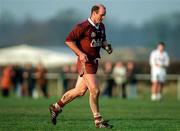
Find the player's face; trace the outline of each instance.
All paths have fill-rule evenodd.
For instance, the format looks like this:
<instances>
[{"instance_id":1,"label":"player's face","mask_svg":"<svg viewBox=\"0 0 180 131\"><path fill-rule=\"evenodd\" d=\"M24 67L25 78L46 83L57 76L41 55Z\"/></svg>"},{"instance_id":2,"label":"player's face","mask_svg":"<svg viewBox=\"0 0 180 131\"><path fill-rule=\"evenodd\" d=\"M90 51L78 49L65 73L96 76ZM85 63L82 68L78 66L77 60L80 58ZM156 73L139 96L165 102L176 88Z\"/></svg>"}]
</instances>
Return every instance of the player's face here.
<instances>
[{"instance_id":1,"label":"player's face","mask_svg":"<svg viewBox=\"0 0 180 131\"><path fill-rule=\"evenodd\" d=\"M161 52L165 51L164 50L164 46L162 45L158 45L158 50Z\"/></svg>"},{"instance_id":2,"label":"player's face","mask_svg":"<svg viewBox=\"0 0 180 131\"><path fill-rule=\"evenodd\" d=\"M94 12L95 13L94 16L96 23L97 24L101 23L105 17L106 11L105 9L101 7L101 9L100 7L98 13Z\"/></svg>"}]
</instances>

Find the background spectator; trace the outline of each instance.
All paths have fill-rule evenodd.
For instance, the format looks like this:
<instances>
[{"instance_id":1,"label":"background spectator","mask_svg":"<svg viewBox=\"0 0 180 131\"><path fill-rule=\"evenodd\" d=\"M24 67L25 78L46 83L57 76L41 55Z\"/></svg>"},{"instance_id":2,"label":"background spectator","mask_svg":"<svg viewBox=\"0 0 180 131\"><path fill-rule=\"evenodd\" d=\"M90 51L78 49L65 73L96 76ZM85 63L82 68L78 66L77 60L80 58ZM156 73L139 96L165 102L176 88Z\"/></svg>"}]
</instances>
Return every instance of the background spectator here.
<instances>
[{"instance_id":1,"label":"background spectator","mask_svg":"<svg viewBox=\"0 0 180 131\"><path fill-rule=\"evenodd\" d=\"M42 92L45 97L48 98L48 85L47 87L48 82L46 78L46 75L47 71L45 67L40 63L39 63L36 68L36 77L37 85Z\"/></svg>"},{"instance_id":2,"label":"background spectator","mask_svg":"<svg viewBox=\"0 0 180 131\"><path fill-rule=\"evenodd\" d=\"M13 66L13 73L12 80L13 88L15 95L19 97L22 96L22 91L23 77L23 70L20 66L16 64L16 65Z\"/></svg>"},{"instance_id":3,"label":"background spectator","mask_svg":"<svg viewBox=\"0 0 180 131\"><path fill-rule=\"evenodd\" d=\"M6 65L8 66L4 67L2 74L1 80L1 84L2 96L6 97L9 96L9 91L11 87L12 81L11 82L12 78L11 80L13 74L12 67L11 65Z\"/></svg>"},{"instance_id":4,"label":"background spectator","mask_svg":"<svg viewBox=\"0 0 180 131\"><path fill-rule=\"evenodd\" d=\"M127 65L127 80L128 94L128 98L136 98L137 96L137 86L136 88L137 81L135 77L135 67L133 62L128 62Z\"/></svg>"},{"instance_id":5,"label":"background spectator","mask_svg":"<svg viewBox=\"0 0 180 131\"><path fill-rule=\"evenodd\" d=\"M123 63L119 61L119 62L116 63L114 69L113 70L113 74L116 86L119 87L117 89L121 88L122 90L121 89L122 93L122 98L126 98L127 97L126 90L126 68Z\"/></svg>"},{"instance_id":6,"label":"background spectator","mask_svg":"<svg viewBox=\"0 0 180 131\"><path fill-rule=\"evenodd\" d=\"M64 65L66 66L63 66L61 71L60 74L60 81L61 79L63 89L62 90L62 94L63 94L68 90L69 78L67 76L68 73L70 73L70 66L68 65Z\"/></svg>"},{"instance_id":7,"label":"background spectator","mask_svg":"<svg viewBox=\"0 0 180 131\"><path fill-rule=\"evenodd\" d=\"M35 89L35 76L32 75L35 73L34 67L33 69L32 64L29 63L25 65L25 68L23 74L24 81L25 93L27 93L29 94L27 95L32 97L34 89ZM26 90L27 88L27 92Z\"/></svg>"},{"instance_id":8,"label":"background spectator","mask_svg":"<svg viewBox=\"0 0 180 131\"><path fill-rule=\"evenodd\" d=\"M104 68L103 66L105 77L105 86L103 94L105 96L112 97L112 92L114 84L114 80L111 75L112 75L113 67L113 63L109 61L108 61L104 63Z\"/></svg>"},{"instance_id":9,"label":"background spectator","mask_svg":"<svg viewBox=\"0 0 180 131\"><path fill-rule=\"evenodd\" d=\"M73 76L76 75L77 75L77 68L76 64L72 64L71 66L70 64L70 70L69 74L70 72L69 79L70 77L68 84L68 90L74 88L75 84L76 86L76 81L77 81L76 77Z\"/></svg>"}]
</instances>

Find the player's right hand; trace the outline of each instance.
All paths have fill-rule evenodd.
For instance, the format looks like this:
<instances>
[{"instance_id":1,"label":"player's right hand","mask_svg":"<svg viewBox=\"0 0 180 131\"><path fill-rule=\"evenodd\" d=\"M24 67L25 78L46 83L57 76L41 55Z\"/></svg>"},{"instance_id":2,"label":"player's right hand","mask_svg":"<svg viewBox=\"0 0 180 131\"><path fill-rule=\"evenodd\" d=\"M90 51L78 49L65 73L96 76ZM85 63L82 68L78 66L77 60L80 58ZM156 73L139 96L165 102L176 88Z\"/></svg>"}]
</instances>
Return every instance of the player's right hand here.
<instances>
[{"instance_id":1,"label":"player's right hand","mask_svg":"<svg viewBox=\"0 0 180 131\"><path fill-rule=\"evenodd\" d=\"M80 53L79 58L80 61L85 63L86 62L88 61L88 58L86 54L82 53Z\"/></svg>"}]
</instances>

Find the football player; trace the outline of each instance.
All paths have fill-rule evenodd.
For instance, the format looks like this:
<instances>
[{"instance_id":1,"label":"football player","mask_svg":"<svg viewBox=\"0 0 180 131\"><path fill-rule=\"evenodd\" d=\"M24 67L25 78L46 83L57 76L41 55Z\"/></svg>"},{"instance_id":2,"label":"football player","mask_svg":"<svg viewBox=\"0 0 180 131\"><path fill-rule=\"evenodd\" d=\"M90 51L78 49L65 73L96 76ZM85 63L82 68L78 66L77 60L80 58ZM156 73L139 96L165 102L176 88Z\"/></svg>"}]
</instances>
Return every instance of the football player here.
<instances>
[{"instance_id":1,"label":"football player","mask_svg":"<svg viewBox=\"0 0 180 131\"><path fill-rule=\"evenodd\" d=\"M67 37L65 42L72 51L78 56L77 65L78 72L79 74L75 88L72 89L68 91L64 94L60 100L55 103L50 105L49 109L50 109L52 123L56 125L56 119L59 113L62 112L63 107L70 102L76 98L82 96L86 93L88 89L90 93L89 98L89 102L90 106L94 119L95 127L98 128L112 128L112 126L108 122L103 119L99 109L99 98L100 90L98 84L97 85L96 73L98 69L98 60L100 57L100 49L103 48L110 54L111 54L113 50L112 51L111 45L107 43L106 39L105 28L104 24L102 22L105 17L106 13L106 9L104 5L98 4L99 5L94 5L91 10L91 14L89 18L86 20L76 25L72 30Z\"/></svg>"},{"instance_id":2,"label":"football player","mask_svg":"<svg viewBox=\"0 0 180 131\"><path fill-rule=\"evenodd\" d=\"M151 92L152 92L151 96L151 100L153 101L157 101L161 100L162 96L161 94L162 92L163 87L166 77L166 68L168 67L169 63L169 58L168 54L165 50L165 46L164 42L159 42L157 46L157 49L153 50L151 53L150 58L151 74L151 79L152 83Z\"/></svg>"}]
</instances>

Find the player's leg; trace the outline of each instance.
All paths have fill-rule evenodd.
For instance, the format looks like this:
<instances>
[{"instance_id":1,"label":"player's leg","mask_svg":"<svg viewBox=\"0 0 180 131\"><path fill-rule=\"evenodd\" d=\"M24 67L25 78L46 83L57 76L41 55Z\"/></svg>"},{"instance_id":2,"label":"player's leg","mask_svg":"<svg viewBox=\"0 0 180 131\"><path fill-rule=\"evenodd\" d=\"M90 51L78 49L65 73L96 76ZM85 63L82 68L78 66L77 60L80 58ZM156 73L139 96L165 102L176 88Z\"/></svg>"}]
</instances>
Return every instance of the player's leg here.
<instances>
[{"instance_id":1,"label":"player's leg","mask_svg":"<svg viewBox=\"0 0 180 131\"><path fill-rule=\"evenodd\" d=\"M162 93L164 84L166 77L165 79L166 75L164 72L160 72L159 76L159 80L157 90L157 100L161 100L162 98Z\"/></svg>"},{"instance_id":2,"label":"player's leg","mask_svg":"<svg viewBox=\"0 0 180 131\"><path fill-rule=\"evenodd\" d=\"M126 82L122 83L122 98L125 99L127 98L126 87L126 83L124 83Z\"/></svg>"},{"instance_id":3,"label":"player's leg","mask_svg":"<svg viewBox=\"0 0 180 131\"><path fill-rule=\"evenodd\" d=\"M162 96L163 83L162 82L158 82L157 91L157 100L161 100Z\"/></svg>"},{"instance_id":4,"label":"player's leg","mask_svg":"<svg viewBox=\"0 0 180 131\"><path fill-rule=\"evenodd\" d=\"M151 100L153 101L157 100L158 86L158 84L159 86L158 81L152 81L151 93L152 91Z\"/></svg>"},{"instance_id":5,"label":"player's leg","mask_svg":"<svg viewBox=\"0 0 180 131\"><path fill-rule=\"evenodd\" d=\"M157 100L161 100L162 98L162 93L164 85L164 83L165 82L161 81L158 83L157 94Z\"/></svg>"},{"instance_id":6,"label":"player's leg","mask_svg":"<svg viewBox=\"0 0 180 131\"><path fill-rule=\"evenodd\" d=\"M156 101L157 100L157 96L158 82L158 77L157 73L152 73L151 76L151 83L152 81L151 90L151 99L152 101Z\"/></svg>"},{"instance_id":7,"label":"player's leg","mask_svg":"<svg viewBox=\"0 0 180 131\"><path fill-rule=\"evenodd\" d=\"M84 95L87 90L87 87L85 82L83 78L79 76L76 84L75 88L72 89L68 91L64 94L60 100L64 105L70 102L77 97L82 96Z\"/></svg>"},{"instance_id":8,"label":"player's leg","mask_svg":"<svg viewBox=\"0 0 180 131\"><path fill-rule=\"evenodd\" d=\"M74 99L80 96L83 96L87 90L87 88L86 84L83 79L82 77L78 77L78 78L75 88L72 89L66 92L59 101L51 105L50 106L49 110L50 109L51 116L51 120L54 125L56 124L56 117L58 116L59 112L62 112L62 107L63 109L64 105L70 102Z\"/></svg>"},{"instance_id":9,"label":"player's leg","mask_svg":"<svg viewBox=\"0 0 180 131\"><path fill-rule=\"evenodd\" d=\"M95 126L98 128L112 128L112 125L110 125L106 122L108 121L104 121L100 113L99 108L99 98L100 90L98 86L98 84L96 80L96 74L84 74L83 76L84 80L86 83L88 87L90 93L89 98L90 107L92 111L95 122Z\"/></svg>"},{"instance_id":10,"label":"player's leg","mask_svg":"<svg viewBox=\"0 0 180 131\"><path fill-rule=\"evenodd\" d=\"M164 82L160 82L159 94L160 92L162 94L164 86Z\"/></svg>"},{"instance_id":11,"label":"player's leg","mask_svg":"<svg viewBox=\"0 0 180 131\"><path fill-rule=\"evenodd\" d=\"M90 94L89 100L91 109L94 115L95 114L99 114L99 106L98 99L100 92L100 90L98 86L96 85L98 85L96 79L96 75L94 74L84 74L83 79L84 77L84 81L86 81Z\"/></svg>"}]
</instances>

